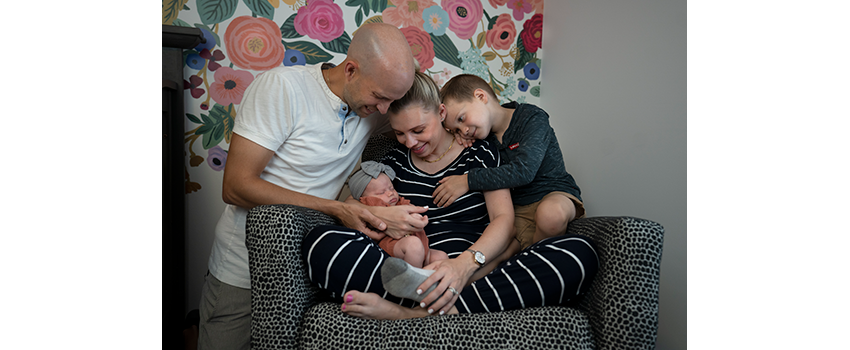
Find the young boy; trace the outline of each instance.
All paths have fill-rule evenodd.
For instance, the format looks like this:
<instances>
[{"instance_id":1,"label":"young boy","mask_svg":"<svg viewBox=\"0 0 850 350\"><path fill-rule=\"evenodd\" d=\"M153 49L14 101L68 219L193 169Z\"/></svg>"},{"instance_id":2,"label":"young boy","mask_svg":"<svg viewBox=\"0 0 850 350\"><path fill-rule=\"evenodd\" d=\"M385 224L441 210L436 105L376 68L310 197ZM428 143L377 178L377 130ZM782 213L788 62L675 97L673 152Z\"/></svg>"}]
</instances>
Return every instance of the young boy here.
<instances>
[{"instance_id":1,"label":"young boy","mask_svg":"<svg viewBox=\"0 0 850 350\"><path fill-rule=\"evenodd\" d=\"M585 212L579 189L571 175L566 171L561 151L553 129L548 122L548 114L537 106L512 102L501 106L488 82L474 75L458 75L447 82L439 94L448 111L444 124L447 129L453 132L459 144L467 146L475 139L485 139L496 144L503 162L499 167L474 169L461 176L452 176L442 179L434 193L435 203L441 206L448 205L468 190L491 190L510 187L515 211L516 236L522 250L543 239L564 234L569 221L585 216Z\"/></svg>"},{"instance_id":2,"label":"young boy","mask_svg":"<svg viewBox=\"0 0 850 350\"><path fill-rule=\"evenodd\" d=\"M391 167L374 161L366 161L361 164L361 169L354 173L349 180L349 187L353 198L369 206L383 206L408 205L410 201L400 197L394 188L392 181L395 177L395 173ZM401 259L415 267L421 268L435 261L448 259L447 253L439 250L429 249L427 236L424 230L400 239L394 239L388 236L379 241L379 246L392 256Z\"/></svg>"}]
</instances>

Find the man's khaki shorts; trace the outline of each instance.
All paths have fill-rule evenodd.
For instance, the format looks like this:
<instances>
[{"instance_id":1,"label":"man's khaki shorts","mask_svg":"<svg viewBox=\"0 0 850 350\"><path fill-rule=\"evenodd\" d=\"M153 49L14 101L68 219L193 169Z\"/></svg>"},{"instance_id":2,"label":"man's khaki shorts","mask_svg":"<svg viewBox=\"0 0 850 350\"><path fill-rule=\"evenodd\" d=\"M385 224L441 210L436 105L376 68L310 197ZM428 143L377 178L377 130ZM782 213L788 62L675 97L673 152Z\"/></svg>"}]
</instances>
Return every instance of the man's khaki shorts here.
<instances>
[{"instance_id":1,"label":"man's khaki shorts","mask_svg":"<svg viewBox=\"0 0 850 350\"><path fill-rule=\"evenodd\" d=\"M521 249L525 249L533 243L533 239L536 229L535 214L540 203L547 198L554 195L561 195L570 199L574 203L576 215L574 219L584 218L585 214L585 209L582 202L574 196L565 192L556 191L548 194L539 201L528 205L520 206L514 206L515 216L516 239L520 242Z\"/></svg>"}]
</instances>

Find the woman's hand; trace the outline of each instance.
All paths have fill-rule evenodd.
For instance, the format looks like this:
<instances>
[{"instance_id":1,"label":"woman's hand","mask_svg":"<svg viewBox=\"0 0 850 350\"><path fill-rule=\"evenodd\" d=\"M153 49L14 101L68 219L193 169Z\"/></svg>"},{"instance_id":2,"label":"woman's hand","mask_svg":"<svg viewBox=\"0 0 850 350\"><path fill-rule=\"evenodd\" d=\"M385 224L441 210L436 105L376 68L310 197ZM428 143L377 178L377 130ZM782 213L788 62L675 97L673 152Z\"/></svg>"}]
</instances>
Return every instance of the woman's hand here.
<instances>
[{"instance_id":1,"label":"woman's hand","mask_svg":"<svg viewBox=\"0 0 850 350\"><path fill-rule=\"evenodd\" d=\"M469 252L465 252L455 258L437 261L424 267L426 269L436 271L419 286L419 290L425 290L435 283L439 282L438 286L425 297L420 304L423 308L427 307L430 314L437 312L442 315L449 312L457 300L458 295L451 292L448 288L451 287L459 292L465 287L471 283L470 279L478 268L478 264L475 264Z\"/></svg>"},{"instance_id":2,"label":"woman's hand","mask_svg":"<svg viewBox=\"0 0 850 350\"><path fill-rule=\"evenodd\" d=\"M434 203L441 207L445 207L451 204L461 196L469 191L467 174L457 175L449 176L440 180L438 185L432 195L434 199Z\"/></svg>"}]
</instances>

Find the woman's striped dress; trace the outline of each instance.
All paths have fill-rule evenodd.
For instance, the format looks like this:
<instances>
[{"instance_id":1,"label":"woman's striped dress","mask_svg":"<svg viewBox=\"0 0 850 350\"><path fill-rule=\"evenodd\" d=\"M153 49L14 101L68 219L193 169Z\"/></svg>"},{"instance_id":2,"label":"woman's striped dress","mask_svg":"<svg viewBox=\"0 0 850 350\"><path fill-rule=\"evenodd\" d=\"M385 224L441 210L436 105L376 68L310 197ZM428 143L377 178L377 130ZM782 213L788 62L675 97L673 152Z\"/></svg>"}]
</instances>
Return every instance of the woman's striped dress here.
<instances>
[{"instance_id":1,"label":"woman's striped dress","mask_svg":"<svg viewBox=\"0 0 850 350\"><path fill-rule=\"evenodd\" d=\"M459 312L489 312L535 306L562 304L586 290L597 270L598 258L589 238L573 235L554 237L537 243L501 264L491 273L463 289L455 305ZM474 168L499 166L499 153L487 141L479 140L463 151L450 165L434 174L424 173L413 165L410 151L401 145L389 152L382 161L392 167L397 174L393 183L400 196L410 199L412 205L429 207L428 213L429 223L425 228L432 249L442 250L452 258L458 256L476 241L489 223L489 217L482 192L468 192L446 208L437 208L431 196L439 180L447 176L461 175ZM328 291L333 298L340 298L348 291L374 292L393 302L412 307L416 302L397 298L387 293L383 288L380 276L380 266L389 255L378 247L377 243L364 234L344 227L318 226L305 237L302 252L308 267L308 277L320 287Z\"/></svg>"}]
</instances>

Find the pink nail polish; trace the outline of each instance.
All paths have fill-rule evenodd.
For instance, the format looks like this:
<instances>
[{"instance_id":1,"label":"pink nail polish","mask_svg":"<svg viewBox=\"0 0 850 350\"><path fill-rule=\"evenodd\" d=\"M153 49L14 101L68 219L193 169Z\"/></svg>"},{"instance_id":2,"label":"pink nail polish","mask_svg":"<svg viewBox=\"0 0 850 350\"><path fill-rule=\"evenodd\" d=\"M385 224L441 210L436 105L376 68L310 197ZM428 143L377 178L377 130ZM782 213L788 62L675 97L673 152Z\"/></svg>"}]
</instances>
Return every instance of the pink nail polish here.
<instances>
[{"instance_id":1,"label":"pink nail polish","mask_svg":"<svg viewBox=\"0 0 850 350\"><path fill-rule=\"evenodd\" d=\"M345 311L346 307L346 305L344 304L342 304L342 310Z\"/></svg>"},{"instance_id":2,"label":"pink nail polish","mask_svg":"<svg viewBox=\"0 0 850 350\"><path fill-rule=\"evenodd\" d=\"M348 295L346 298L346 302L351 302L353 301L353 297L352 295Z\"/></svg>"}]
</instances>

